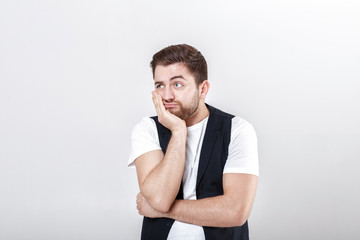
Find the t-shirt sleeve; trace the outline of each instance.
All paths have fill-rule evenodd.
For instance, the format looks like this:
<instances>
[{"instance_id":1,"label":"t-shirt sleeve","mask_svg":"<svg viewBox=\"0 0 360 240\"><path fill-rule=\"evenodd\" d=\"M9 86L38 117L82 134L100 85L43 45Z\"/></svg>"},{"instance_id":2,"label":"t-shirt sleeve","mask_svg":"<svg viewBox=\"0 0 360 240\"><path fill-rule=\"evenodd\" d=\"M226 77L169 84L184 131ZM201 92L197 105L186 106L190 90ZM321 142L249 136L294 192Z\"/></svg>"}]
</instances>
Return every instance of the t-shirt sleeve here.
<instances>
[{"instance_id":1,"label":"t-shirt sleeve","mask_svg":"<svg viewBox=\"0 0 360 240\"><path fill-rule=\"evenodd\" d=\"M133 167L135 166L134 162L138 157L147 152L155 150L161 149L158 136L156 125L154 121L150 117L145 117L137 124L135 126L132 131L131 138L131 147L130 156L128 162L128 167Z\"/></svg>"},{"instance_id":2,"label":"t-shirt sleeve","mask_svg":"<svg viewBox=\"0 0 360 240\"><path fill-rule=\"evenodd\" d=\"M252 174L258 176L259 174L258 152L257 143L257 138L256 133L252 125L243 119L239 117L235 117L232 119L231 142L230 140L229 148L228 157L224 167L223 173L241 173Z\"/></svg>"}]
</instances>

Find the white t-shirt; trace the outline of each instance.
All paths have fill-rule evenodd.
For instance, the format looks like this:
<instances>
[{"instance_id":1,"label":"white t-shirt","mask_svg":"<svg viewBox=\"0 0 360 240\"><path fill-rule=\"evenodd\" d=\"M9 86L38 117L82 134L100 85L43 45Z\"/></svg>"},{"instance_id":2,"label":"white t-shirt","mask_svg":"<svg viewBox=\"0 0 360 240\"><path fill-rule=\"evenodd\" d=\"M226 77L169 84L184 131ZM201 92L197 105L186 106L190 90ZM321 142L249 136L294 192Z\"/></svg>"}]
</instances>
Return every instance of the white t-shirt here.
<instances>
[{"instance_id":1,"label":"white t-shirt","mask_svg":"<svg viewBox=\"0 0 360 240\"><path fill-rule=\"evenodd\" d=\"M231 139L228 151L228 157L224 167L223 173L244 173L256 175L258 176L259 172L257 145L257 139L256 134L252 126L242 118L238 117L232 118ZM196 200L196 182L201 148L207 124L208 118L206 118L200 122L187 128L186 155L186 159L184 173L182 181L183 185L183 195L184 199L192 200ZM131 139L131 151L128 166L133 168L135 159L147 152L154 150L161 149L155 123L150 117L146 117L133 128ZM200 240L205 239L203 228L201 226L175 221L171 228L168 236L168 240Z\"/></svg>"}]
</instances>

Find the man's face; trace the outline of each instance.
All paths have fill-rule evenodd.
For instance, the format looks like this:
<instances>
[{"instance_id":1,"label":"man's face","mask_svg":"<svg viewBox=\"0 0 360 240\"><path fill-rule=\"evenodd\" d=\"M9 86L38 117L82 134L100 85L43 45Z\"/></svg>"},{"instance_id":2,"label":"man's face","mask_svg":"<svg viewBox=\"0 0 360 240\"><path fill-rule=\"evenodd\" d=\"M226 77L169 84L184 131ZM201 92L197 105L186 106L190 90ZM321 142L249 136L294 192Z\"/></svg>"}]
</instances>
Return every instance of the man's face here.
<instances>
[{"instance_id":1,"label":"man's face","mask_svg":"<svg viewBox=\"0 0 360 240\"><path fill-rule=\"evenodd\" d=\"M184 120L190 117L197 111L199 103L199 86L195 82L194 76L190 73L185 65L181 63L176 63L169 65L165 66L161 65L156 66L154 74L155 89L160 95L162 97L163 103L166 109L175 115Z\"/></svg>"}]
</instances>

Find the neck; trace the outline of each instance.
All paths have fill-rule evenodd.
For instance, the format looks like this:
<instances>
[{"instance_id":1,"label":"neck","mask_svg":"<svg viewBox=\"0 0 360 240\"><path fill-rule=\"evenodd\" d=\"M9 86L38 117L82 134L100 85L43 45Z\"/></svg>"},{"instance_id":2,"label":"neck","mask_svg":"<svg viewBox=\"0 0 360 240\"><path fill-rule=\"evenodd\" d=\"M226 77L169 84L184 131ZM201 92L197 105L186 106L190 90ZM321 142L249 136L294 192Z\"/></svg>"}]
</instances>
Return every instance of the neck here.
<instances>
[{"instance_id":1,"label":"neck","mask_svg":"<svg viewBox=\"0 0 360 240\"><path fill-rule=\"evenodd\" d=\"M189 127L196 124L200 122L204 119L209 116L209 111L207 107L206 106L204 101L200 100L199 103L198 109L197 110L193 115L186 119L185 118L186 126Z\"/></svg>"}]
</instances>

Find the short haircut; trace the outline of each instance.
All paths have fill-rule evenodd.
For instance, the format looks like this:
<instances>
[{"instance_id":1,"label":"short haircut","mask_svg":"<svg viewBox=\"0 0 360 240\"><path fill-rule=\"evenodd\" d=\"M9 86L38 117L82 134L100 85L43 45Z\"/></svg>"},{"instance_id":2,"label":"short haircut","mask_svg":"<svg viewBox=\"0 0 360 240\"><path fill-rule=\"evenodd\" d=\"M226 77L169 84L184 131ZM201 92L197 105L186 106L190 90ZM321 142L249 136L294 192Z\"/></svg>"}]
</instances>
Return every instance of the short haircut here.
<instances>
[{"instance_id":1,"label":"short haircut","mask_svg":"<svg viewBox=\"0 0 360 240\"><path fill-rule=\"evenodd\" d=\"M165 66L176 63L183 63L192 74L194 75L196 83L199 85L208 78L207 71L207 64L205 59L201 52L195 48L189 45L185 44L180 44L176 45L172 45L165 48L161 50L154 55L150 64L154 78L155 69L157 65L161 65Z\"/></svg>"}]
</instances>

